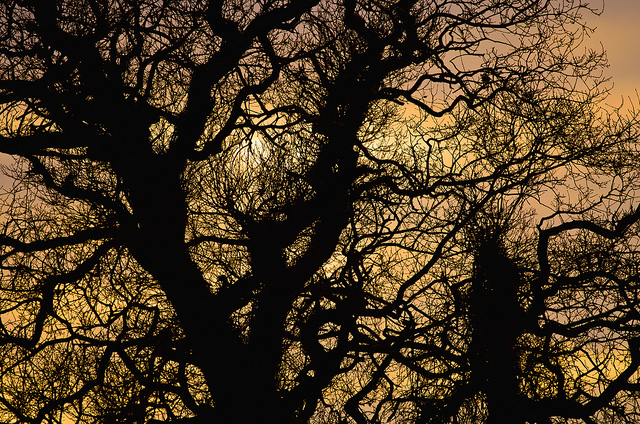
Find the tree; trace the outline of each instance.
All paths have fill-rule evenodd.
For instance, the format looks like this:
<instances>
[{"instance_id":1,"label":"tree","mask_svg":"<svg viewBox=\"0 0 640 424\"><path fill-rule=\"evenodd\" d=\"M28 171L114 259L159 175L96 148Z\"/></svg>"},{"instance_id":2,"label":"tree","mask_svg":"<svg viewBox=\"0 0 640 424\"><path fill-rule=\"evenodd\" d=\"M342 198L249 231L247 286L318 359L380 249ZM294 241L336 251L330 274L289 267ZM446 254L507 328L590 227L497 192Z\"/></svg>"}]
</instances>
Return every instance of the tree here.
<instances>
[{"instance_id":1,"label":"tree","mask_svg":"<svg viewBox=\"0 0 640 424\"><path fill-rule=\"evenodd\" d=\"M587 30L580 17L590 8L580 0L462 1L187 1L71 0L60 2L8 0L0 6L0 99L3 120L0 151L15 158L13 187L3 196L0 307L2 350L0 416L8 422L366 422L550 422L551 417L604 422L633 418L637 370L635 254L632 163L638 123L634 118L608 121L596 104L603 94L595 74L604 63L602 55L578 50ZM560 202L539 228L524 223L515 243L511 223L526 210L526 201L578 187L563 183L562 174L615 185L598 200L585 191L579 202ZM574 256L561 246L580 229L582 255Z\"/></svg>"}]
</instances>

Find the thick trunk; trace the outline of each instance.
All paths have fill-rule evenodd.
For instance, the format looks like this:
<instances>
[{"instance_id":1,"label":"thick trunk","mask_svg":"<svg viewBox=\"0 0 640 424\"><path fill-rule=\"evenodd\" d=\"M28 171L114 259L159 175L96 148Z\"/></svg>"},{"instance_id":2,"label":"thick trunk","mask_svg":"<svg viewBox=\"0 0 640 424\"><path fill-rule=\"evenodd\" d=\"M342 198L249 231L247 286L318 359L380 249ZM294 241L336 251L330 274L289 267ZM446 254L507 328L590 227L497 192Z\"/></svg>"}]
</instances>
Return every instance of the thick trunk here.
<instances>
[{"instance_id":1,"label":"thick trunk","mask_svg":"<svg viewBox=\"0 0 640 424\"><path fill-rule=\"evenodd\" d=\"M164 186L159 188L155 179L154 184L141 189L147 199L139 225L128 244L135 258L159 283L176 312L191 349L192 362L202 370L214 402L214 410L206 417L210 422L248 424L263 422L268 411L270 421L282 423L293 422L297 406L287 404L278 391L278 375L281 361L284 323L291 303L291 293L285 292L289 284L283 284L282 270L266 265L257 270L262 288L261 302L252 323L250 340L246 340L232 324L230 314L232 310L226 297L212 294L203 275L191 258L184 240L186 217L186 207L183 193L176 179L172 182L163 180Z\"/></svg>"},{"instance_id":2,"label":"thick trunk","mask_svg":"<svg viewBox=\"0 0 640 424\"><path fill-rule=\"evenodd\" d=\"M356 176L357 155L353 150L357 126L328 126L323 130L329 140L318 161L315 177L323 177L313 181L319 204L315 211L316 233L309 249L296 266L288 266L282 256L284 247L272 242L283 235L261 231L247 236L252 240L249 248L252 264L252 314L248 336L240 334L231 321L235 303L221 291L214 295L199 268L192 260L185 241L188 211L180 174L184 164L172 163L168 157L137 150L113 159L112 163L118 174L122 176L133 212L133 222L122 223L129 237L126 243L135 258L158 282L175 310L191 351L192 362L203 371L215 407L207 419L215 422L246 424L264 422L267 411L271 422L291 423L306 400L306 395L287 398L279 389L286 321L292 303L319 266L330 257L347 220L350 202L349 190ZM287 231L301 232L295 225Z\"/></svg>"},{"instance_id":3,"label":"thick trunk","mask_svg":"<svg viewBox=\"0 0 640 424\"><path fill-rule=\"evenodd\" d=\"M191 259L185 240L185 230L187 219L187 207L178 172L171 175L169 168L157 166L152 157L147 164L138 162L135 168L145 170L147 174L136 171L128 173L129 178L125 179L135 222L127 224L129 239L125 242L135 258L157 281L175 310L191 351L191 362L200 368L204 375L215 405L214 412L207 418L214 422L250 423L259 416L251 405L263 404L257 394L271 401L276 398L275 377L272 372L270 386L264 383L264 377L254 382L251 369L247 365L256 362L255 353L249 350L230 322L229 309L224 299L211 293L208 283L195 263ZM162 169L164 173L153 175L153 169ZM259 388L250 389L256 382Z\"/></svg>"},{"instance_id":4,"label":"thick trunk","mask_svg":"<svg viewBox=\"0 0 640 424\"><path fill-rule=\"evenodd\" d=\"M470 311L473 329L472 344L472 366L475 372L478 389L485 394L488 408L488 424L515 424L523 422L522 411L518 411L520 393L518 377L520 373L518 361L517 343L519 335L525 330L524 314L518 303L517 292L521 283L517 268L511 260L505 256L502 247L489 243L481 246L481 252L476 259Z\"/></svg>"}]
</instances>

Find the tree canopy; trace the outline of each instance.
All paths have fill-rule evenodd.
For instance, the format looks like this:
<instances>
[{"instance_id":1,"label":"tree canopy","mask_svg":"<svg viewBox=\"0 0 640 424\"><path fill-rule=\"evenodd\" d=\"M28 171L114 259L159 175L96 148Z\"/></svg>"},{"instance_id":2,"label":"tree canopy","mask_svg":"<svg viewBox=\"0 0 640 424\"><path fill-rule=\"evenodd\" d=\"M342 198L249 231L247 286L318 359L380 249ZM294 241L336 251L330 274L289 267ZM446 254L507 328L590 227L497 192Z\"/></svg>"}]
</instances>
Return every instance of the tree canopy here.
<instances>
[{"instance_id":1,"label":"tree canopy","mask_svg":"<svg viewBox=\"0 0 640 424\"><path fill-rule=\"evenodd\" d=\"M638 115L605 109L604 53L585 49L582 42L590 33L584 18L595 11L585 0L146 0L7 0L0 4L0 151L14 160L5 170L15 182L0 195L0 421L34 423L390 423L636 423L640 409L640 343Z\"/></svg>"}]
</instances>

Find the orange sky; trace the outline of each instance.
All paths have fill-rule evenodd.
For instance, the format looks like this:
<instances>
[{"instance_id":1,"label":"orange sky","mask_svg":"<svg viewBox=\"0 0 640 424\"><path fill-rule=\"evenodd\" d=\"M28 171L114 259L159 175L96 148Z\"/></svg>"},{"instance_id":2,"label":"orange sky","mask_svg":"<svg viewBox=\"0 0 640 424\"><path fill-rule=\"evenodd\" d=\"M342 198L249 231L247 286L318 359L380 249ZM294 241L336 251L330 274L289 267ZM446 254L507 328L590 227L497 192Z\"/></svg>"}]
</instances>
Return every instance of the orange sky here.
<instances>
[{"instance_id":1,"label":"orange sky","mask_svg":"<svg viewBox=\"0 0 640 424\"><path fill-rule=\"evenodd\" d=\"M607 52L610 67L605 73L614 85L613 92L607 103L614 105L619 104L623 96L626 103L631 96L635 104L639 102L634 90L640 91L640 0L605 0L604 12L599 16L585 16L586 23L592 27L596 27L596 32L591 36L594 43L601 42ZM590 0L591 4L597 8L602 9L602 0Z\"/></svg>"},{"instance_id":2,"label":"orange sky","mask_svg":"<svg viewBox=\"0 0 640 424\"><path fill-rule=\"evenodd\" d=\"M619 105L623 97L628 106L630 97L636 106L640 105L640 52L640 0L605 0L604 12L600 16L584 15L587 25L597 28L589 44L598 48L601 42L608 54L610 66L605 72L606 76L610 77L614 87L607 103L614 106ZM602 9L602 0L589 0L590 4L597 9ZM0 172L0 186L10 184L9 180ZM0 164L11 162L0 155Z\"/></svg>"}]
</instances>

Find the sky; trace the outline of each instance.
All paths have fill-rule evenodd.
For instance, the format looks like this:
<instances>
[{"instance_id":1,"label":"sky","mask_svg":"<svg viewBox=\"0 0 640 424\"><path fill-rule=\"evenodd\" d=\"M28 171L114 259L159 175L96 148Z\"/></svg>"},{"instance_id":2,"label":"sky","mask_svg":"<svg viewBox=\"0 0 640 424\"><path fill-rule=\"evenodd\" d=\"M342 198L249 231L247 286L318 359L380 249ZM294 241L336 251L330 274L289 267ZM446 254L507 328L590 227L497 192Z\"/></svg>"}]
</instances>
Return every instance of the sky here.
<instances>
[{"instance_id":1,"label":"sky","mask_svg":"<svg viewBox=\"0 0 640 424\"><path fill-rule=\"evenodd\" d=\"M640 0L604 0L604 10L600 16L590 15L584 16L587 25L596 29L588 43L595 48L600 48L600 42L607 52L610 67L605 72L605 76L610 77L613 89L607 101L609 105L616 106L620 105L623 99L628 107L630 99L637 107L640 103ZM602 10L603 0L589 0L590 5L597 9ZM0 172L0 186L9 186L11 181ZM4 155L0 155L0 164L11 162Z\"/></svg>"},{"instance_id":2,"label":"sky","mask_svg":"<svg viewBox=\"0 0 640 424\"><path fill-rule=\"evenodd\" d=\"M597 46L600 41L607 52L610 67L605 71L605 75L611 78L614 88L610 97L607 102L613 105L619 104L623 96L628 103L630 96L636 105L639 101L636 92L640 93L640 0L604 0L604 11L600 16L584 15L587 25L597 28L590 41ZM602 10L602 0L590 0L591 5Z\"/></svg>"}]
</instances>

